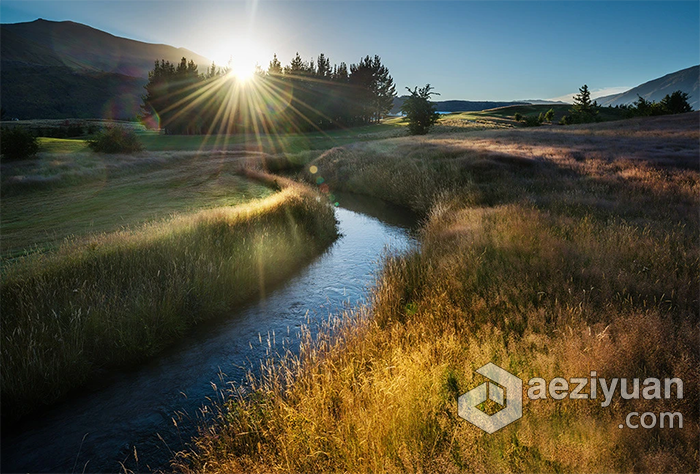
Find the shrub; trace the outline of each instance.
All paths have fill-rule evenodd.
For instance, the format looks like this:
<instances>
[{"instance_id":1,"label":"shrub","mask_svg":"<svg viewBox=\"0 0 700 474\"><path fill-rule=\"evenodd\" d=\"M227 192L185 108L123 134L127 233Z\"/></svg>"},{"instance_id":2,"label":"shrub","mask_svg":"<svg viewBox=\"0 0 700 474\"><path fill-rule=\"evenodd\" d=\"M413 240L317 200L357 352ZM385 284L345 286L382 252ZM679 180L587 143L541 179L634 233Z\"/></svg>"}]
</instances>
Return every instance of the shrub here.
<instances>
[{"instance_id":1,"label":"shrub","mask_svg":"<svg viewBox=\"0 0 700 474\"><path fill-rule=\"evenodd\" d=\"M411 95L405 99L400 111L406 114L406 118L408 121L408 130L411 135L419 135L426 134L437 121L439 117L434 105L430 100L432 95L440 95L432 91L432 87L428 83L424 88L418 89L416 86L413 90L407 88Z\"/></svg>"},{"instance_id":2,"label":"shrub","mask_svg":"<svg viewBox=\"0 0 700 474\"><path fill-rule=\"evenodd\" d=\"M541 113L539 117L531 116L525 116L523 120L524 126L529 127L540 126L543 120L543 117Z\"/></svg>"},{"instance_id":3,"label":"shrub","mask_svg":"<svg viewBox=\"0 0 700 474\"><path fill-rule=\"evenodd\" d=\"M523 115L518 112L517 111L514 115L514 119L516 122L520 122L521 121L523 117L521 116Z\"/></svg>"},{"instance_id":4,"label":"shrub","mask_svg":"<svg viewBox=\"0 0 700 474\"><path fill-rule=\"evenodd\" d=\"M113 153L132 153L144 149L136 134L131 130L120 127L109 127L98 132L92 139L88 140L88 145L94 152Z\"/></svg>"},{"instance_id":5,"label":"shrub","mask_svg":"<svg viewBox=\"0 0 700 474\"><path fill-rule=\"evenodd\" d=\"M631 105L625 107L625 117L627 118L651 116L655 116L684 113L692 111L692 108L688 102L689 95L679 90L667 95L659 102L648 100L638 95L638 99Z\"/></svg>"},{"instance_id":6,"label":"shrub","mask_svg":"<svg viewBox=\"0 0 700 474\"><path fill-rule=\"evenodd\" d=\"M8 129L2 129L0 137L0 151L5 159L15 160L25 158L34 155L38 152L38 143L37 139L32 133L25 129L20 127L15 127Z\"/></svg>"},{"instance_id":7,"label":"shrub","mask_svg":"<svg viewBox=\"0 0 700 474\"><path fill-rule=\"evenodd\" d=\"M670 94L668 94L661 100L660 104L666 113L671 114L687 113L693 110L688 101L690 95L680 90L678 90Z\"/></svg>"},{"instance_id":8,"label":"shrub","mask_svg":"<svg viewBox=\"0 0 700 474\"><path fill-rule=\"evenodd\" d=\"M554 112L553 108L550 108L544 115L544 117L545 121L550 122L550 124L554 117Z\"/></svg>"}]
</instances>

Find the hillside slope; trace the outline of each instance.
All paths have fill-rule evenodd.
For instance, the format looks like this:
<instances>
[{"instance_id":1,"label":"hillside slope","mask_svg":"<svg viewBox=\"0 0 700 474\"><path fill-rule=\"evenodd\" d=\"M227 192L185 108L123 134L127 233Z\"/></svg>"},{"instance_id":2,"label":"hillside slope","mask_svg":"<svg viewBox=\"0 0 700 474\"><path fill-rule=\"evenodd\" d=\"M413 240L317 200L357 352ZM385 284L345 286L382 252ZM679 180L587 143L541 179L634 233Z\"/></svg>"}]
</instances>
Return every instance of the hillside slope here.
<instances>
[{"instance_id":1,"label":"hillside slope","mask_svg":"<svg viewBox=\"0 0 700 474\"><path fill-rule=\"evenodd\" d=\"M642 84L623 93L598 98L597 100L600 105L607 106L612 106L632 103L640 96L648 100L659 101L666 95L678 90L688 93L691 96L689 101L692 107L697 111L700 107L700 92L699 88L700 76L700 65L698 65L672 73Z\"/></svg>"},{"instance_id":2,"label":"hillside slope","mask_svg":"<svg viewBox=\"0 0 700 474\"><path fill-rule=\"evenodd\" d=\"M210 65L210 60L186 49L160 44L151 44L115 36L88 26L68 21L57 22L40 19L29 23L4 24L0 26L1 89L3 109L8 117L23 119L44 118L99 118L132 119L138 114L144 86L156 60L162 59L178 63L182 57L195 61L202 71Z\"/></svg>"},{"instance_id":3,"label":"hillside slope","mask_svg":"<svg viewBox=\"0 0 700 474\"><path fill-rule=\"evenodd\" d=\"M156 59L164 59L176 63L183 57L194 60L201 68L208 67L212 61L186 49L160 44L151 44L115 36L103 31L81 24L68 21L58 22L39 19L32 22L11 24L5 24L0 28L1 40L0 50L2 55L3 66L51 66L62 65L73 69L120 74L135 77L146 78Z\"/></svg>"}]
</instances>

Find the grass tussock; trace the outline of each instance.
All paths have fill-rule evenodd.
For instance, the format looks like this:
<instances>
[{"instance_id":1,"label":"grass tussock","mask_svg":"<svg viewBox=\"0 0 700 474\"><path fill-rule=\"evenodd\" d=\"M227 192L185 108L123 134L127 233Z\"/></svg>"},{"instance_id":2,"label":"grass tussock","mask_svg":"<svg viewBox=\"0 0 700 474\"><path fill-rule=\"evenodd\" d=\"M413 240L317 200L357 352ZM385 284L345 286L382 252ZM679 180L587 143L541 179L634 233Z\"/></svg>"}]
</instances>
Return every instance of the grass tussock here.
<instances>
[{"instance_id":1,"label":"grass tussock","mask_svg":"<svg viewBox=\"0 0 700 474\"><path fill-rule=\"evenodd\" d=\"M145 225L134 230L125 230L67 242L55 252L18 259L3 268L1 290L3 339L1 357L2 415L15 416L55 400L106 366L129 363L153 355L199 321L221 315L287 277L304 262L316 255L337 236L332 207L306 187L278 178L274 182L280 191L270 197L238 206L213 208ZM256 178L269 179L260 173Z\"/></svg>"},{"instance_id":2,"label":"grass tussock","mask_svg":"<svg viewBox=\"0 0 700 474\"><path fill-rule=\"evenodd\" d=\"M330 188L363 192L423 211L426 216L419 249L386 259L370 304L336 320L317 340L303 340L301 353L267 361L246 389L234 389L216 424L205 427L193 450L177 457L175 467L186 472L697 472L699 465L700 373L698 299L699 270L698 170L689 166L685 154L698 152L698 114L689 114L669 133L695 136L693 141L663 139L666 121L630 122L654 129L657 141L641 139L620 155L614 145L631 131L619 126L571 127L571 139L563 140L559 131L488 132L475 136L391 140L331 150L312 163ZM613 398L611 406L601 407L601 400L525 400L523 418L490 436L457 416L457 397L481 383L474 371L489 361L528 381L532 377L587 377L593 369L601 378L682 378L685 397L654 400ZM682 412L684 428L619 429L627 414L633 412ZM679 147L675 152L656 153L657 147Z\"/></svg>"}]
</instances>

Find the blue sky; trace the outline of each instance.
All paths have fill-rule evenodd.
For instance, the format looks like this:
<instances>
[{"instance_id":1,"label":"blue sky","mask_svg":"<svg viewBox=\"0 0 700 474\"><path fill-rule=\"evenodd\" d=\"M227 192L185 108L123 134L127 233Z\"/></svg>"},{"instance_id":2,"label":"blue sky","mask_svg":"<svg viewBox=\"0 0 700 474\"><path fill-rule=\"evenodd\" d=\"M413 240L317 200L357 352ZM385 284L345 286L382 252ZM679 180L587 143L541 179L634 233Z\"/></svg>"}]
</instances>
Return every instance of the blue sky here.
<instances>
[{"instance_id":1,"label":"blue sky","mask_svg":"<svg viewBox=\"0 0 700 474\"><path fill-rule=\"evenodd\" d=\"M567 97L586 82L592 90L629 88L666 74L700 63L700 2L606 2L598 1L498 2L457 1L447 2L391 1L387 2L338 1L221 1L211 2L181 1L1 1L0 23L31 21L37 18L77 21L124 37L187 48L212 59L248 57L266 67L274 51L285 65L297 51L307 60L323 51L334 62L357 62L361 56L379 54L395 79L399 95L408 87L432 83L443 99L502 100Z\"/></svg>"}]
</instances>

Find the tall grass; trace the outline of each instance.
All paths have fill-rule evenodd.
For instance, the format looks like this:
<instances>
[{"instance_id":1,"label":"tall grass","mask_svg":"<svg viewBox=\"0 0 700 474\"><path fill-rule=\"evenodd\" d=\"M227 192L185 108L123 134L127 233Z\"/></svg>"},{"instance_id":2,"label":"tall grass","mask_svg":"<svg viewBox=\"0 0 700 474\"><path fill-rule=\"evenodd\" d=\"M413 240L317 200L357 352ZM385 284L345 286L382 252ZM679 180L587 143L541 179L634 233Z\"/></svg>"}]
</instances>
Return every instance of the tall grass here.
<instances>
[{"instance_id":1,"label":"tall grass","mask_svg":"<svg viewBox=\"0 0 700 474\"><path fill-rule=\"evenodd\" d=\"M153 355L199 321L221 315L287 277L304 262L316 255L337 236L332 207L307 188L279 178L274 181L281 191L265 199L238 206L209 209L146 225L135 230L125 230L67 243L55 252L23 258L3 268L1 290L3 339L0 356L3 416L16 416L57 399L86 380L102 367L130 363Z\"/></svg>"},{"instance_id":2,"label":"tall grass","mask_svg":"<svg viewBox=\"0 0 700 474\"><path fill-rule=\"evenodd\" d=\"M685 154L698 153L698 114L691 114L673 128L660 121L571 128L567 141L556 131L489 132L478 136L391 140L332 150L312 163L329 186L383 197L426 213L419 249L386 259L369 304L339 318L316 340L304 339L300 353L266 361L261 376L251 376L249 388L233 390L216 423L205 427L193 450L179 455L174 466L186 472L697 472L699 465L700 374L698 296L700 269L697 166L690 166ZM682 378L684 399L624 400L618 396L610 407L602 408L599 400L525 400L523 418L489 436L457 415L457 397L480 383L473 370L491 361L521 378L587 377L594 369L600 378ZM621 429L617 426L632 412L682 412L683 429ZM641 124L658 138L630 141L624 155L617 155L617 146ZM693 136L693 140L663 138L664 133ZM671 146L675 152L656 153Z\"/></svg>"}]
</instances>

